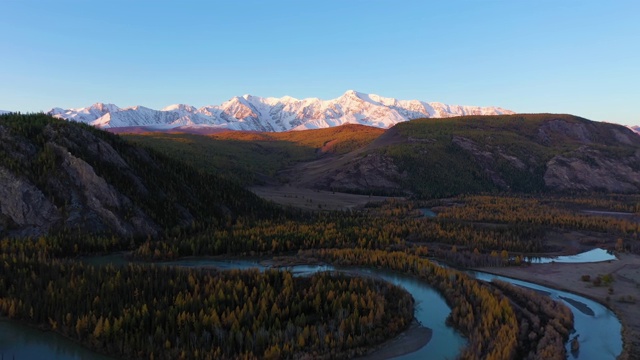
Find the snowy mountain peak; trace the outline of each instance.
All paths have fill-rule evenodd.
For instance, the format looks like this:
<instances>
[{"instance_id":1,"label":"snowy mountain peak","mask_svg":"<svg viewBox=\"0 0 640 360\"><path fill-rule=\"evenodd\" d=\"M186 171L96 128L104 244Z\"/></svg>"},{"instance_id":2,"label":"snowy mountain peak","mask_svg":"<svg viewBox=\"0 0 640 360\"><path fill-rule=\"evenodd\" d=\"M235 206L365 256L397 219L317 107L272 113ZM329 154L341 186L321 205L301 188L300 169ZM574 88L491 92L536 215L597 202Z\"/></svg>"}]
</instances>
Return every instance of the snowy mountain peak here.
<instances>
[{"instance_id":1,"label":"snowy mountain peak","mask_svg":"<svg viewBox=\"0 0 640 360\"><path fill-rule=\"evenodd\" d=\"M161 111L182 111L192 113L197 111L197 109L193 106L185 104L174 104L168 106L161 109Z\"/></svg>"},{"instance_id":2,"label":"snowy mountain peak","mask_svg":"<svg viewBox=\"0 0 640 360\"><path fill-rule=\"evenodd\" d=\"M89 108L95 109L101 111L116 111L119 109L116 105L109 103L104 103L98 102L94 104Z\"/></svg>"},{"instance_id":3,"label":"snowy mountain peak","mask_svg":"<svg viewBox=\"0 0 640 360\"><path fill-rule=\"evenodd\" d=\"M199 109L185 104L170 105L159 111L140 106L120 108L112 104L97 103L87 108L71 109L54 108L48 113L56 117L88 123L103 128L133 126L147 126L168 128L195 125L238 130L265 131L280 131L323 128L352 123L385 128L391 127L397 123L418 118L436 118L467 115L488 115L513 114L514 112L497 107L488 107L449 105L434 102L430 103L417 100L400 100L349 90L339 97L331 100L323 100L316 98L297 99L290 96L278 98L269 97L264 98L248 94L234 97L219 105L205 106Z\"/></svg>"},{"instance_id":4,"label":"snowy mountain peak","mask_svg":"<svg viewBox=\"0 0 640 360\"><path fill-rule=\"evenodd\" d=\"M343 98L347 98L359 100L363 100L364 95L367 95L353 90L348 90L340 97Z\"/></svg>"}]
</instances>

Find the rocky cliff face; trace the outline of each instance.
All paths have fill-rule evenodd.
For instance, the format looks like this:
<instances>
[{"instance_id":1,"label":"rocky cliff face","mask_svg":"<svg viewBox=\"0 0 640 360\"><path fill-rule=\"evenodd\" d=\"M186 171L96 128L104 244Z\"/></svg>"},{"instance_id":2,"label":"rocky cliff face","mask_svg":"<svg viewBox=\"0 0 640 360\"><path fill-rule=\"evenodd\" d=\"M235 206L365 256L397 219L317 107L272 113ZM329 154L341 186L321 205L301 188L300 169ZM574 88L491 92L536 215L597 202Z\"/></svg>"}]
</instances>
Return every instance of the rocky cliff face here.
<instances>
[{"instance_id":1,"label":"rocky cliff face","mask_svg":"<svg viewBox=\"0 0 640 360\"><path fill-rule=\"evenodd\" d=\"M605 154L601 151L584 146L575 151L553 157L546 165L546 171L544 175L544 182L548 188L561 191L575 190L580 191L603 191L619 193L631 193L640 192L640 150L635 151L632 155L618 157Z\"/></svg>"},{"instance_id":2,"label":"rocky cliff face","mask_svg":"<svg viewBox=\"0 0 640 360\"><path fill-rule=\"evenodd\" d=\"M534 140L554 152L560 152L545 162L543 180L547 189L557 191L600 191L620 193L640 192L640 136L619 125L582 121L577 122L559 118L543 122L538 128ZM495 147L490 153L483 155L489 158L498 156L510 161L513 166L520 169L529 169L533 177L536 163L547 158L508 154ZM482 161L475 151L467 147L482 164L485 171L492 172L491 161ZM490 178L499 187L503 188L503 182L498 174Z\"/></svg>"},{"instance_id":3,"label":"rocky cliff face","mask_svg":"<svg viewBox=\"0 0 640 360\"><path fill-rule=\"evenodd\" d=\"M44 142L41 150L26 138L12 133L4 126L1 131L5 141L0 146L5 154L21 165L34 164L41 167L39 175L32 177L32 171L11 171L4 167L0 168L0 207L3 229L8 235L23 236L39 236L64 227L90 233L113 233L120 236L131 236L156 235L161 228L147 216L126 196L121 193L96 172L94 167L80 157L72 154L82 153L94 158L94 162L107 163L126 173L134 172L111 145L87 131L80 128L66 127L56 129L52 124L44 126L40 141ZM144 191L141 179L132 175L130 186ZM37 164L49 160L50 166Z\"/></svg>"},{"instance_id":4,"label":"rocky cliff face","mask_svg":"<svg viewBox=\"0 0 640 360\"><path fill-rule=\"evenodd\" d=\"M53 144L47 144L55 148L56 155L62 160L61 168L70 181L71 187L66 189L68 209L68 214L64 224L69 227L75 227L88 224L91 229L105 231L111 230L121 236L138 236L143 235L156 236L160 228L147 216L126 196L121 193L103 178L96 174L95 170L85 161L70 154L67 149ZM123 171L129 168L109 145L103 142L97 147L106 147L110 153L116 156L117 162L121 166ZM133 177L130 187L141 183L140 178Z\"/></svg>"},{"instance_id":5,"label":"rocky cliff face","mask_svg":"<svg viewBox=\"0 0 640 360\"><path fill-rule=\"evenodd\" d=\"M160 155L129 144L118 137L84 125L58 120L42 114L29 115L0 115L0 236L34 237L63 231L85 234L115 235L121 237L155 237L165 230L188 226L197 221L218 221L234 216L248 204L255 206L261 204L252 194L215 176L202 174L181 164L170 161Z\"/></svg>"},{"instance_id":6,"label":"rocky cliff face","mask_svg":"<svg viewBox=\"0 0 640 360\"><path fill-rule=\"evenodd\" d=\"M544 123L539 129L538 134L540 142L547 145L555 137L556 144L561 141L567 144L573 143L574 147L552 157L546 164L546 169L544 175L544 183L550 190L565 191L602 191L622 193L640 192L640 136L625 127L612 124L589 122L576 123L563 120L553 120Z\"/></svg>"},{"instance_id":7,"label":"rocky cliff face","mask_svg":"<svg viewBox=\"0 0 640 360\"><path fill-rule=\"evenodd\" d=\"M62 215L57 207L49 201L41 191L26 179L18 177L3 167L0 167L0 207L0 233L11 230L15 235L22 236L37 236L47 232L51 227L62 219Z\"/></svg>"}]
</instances>

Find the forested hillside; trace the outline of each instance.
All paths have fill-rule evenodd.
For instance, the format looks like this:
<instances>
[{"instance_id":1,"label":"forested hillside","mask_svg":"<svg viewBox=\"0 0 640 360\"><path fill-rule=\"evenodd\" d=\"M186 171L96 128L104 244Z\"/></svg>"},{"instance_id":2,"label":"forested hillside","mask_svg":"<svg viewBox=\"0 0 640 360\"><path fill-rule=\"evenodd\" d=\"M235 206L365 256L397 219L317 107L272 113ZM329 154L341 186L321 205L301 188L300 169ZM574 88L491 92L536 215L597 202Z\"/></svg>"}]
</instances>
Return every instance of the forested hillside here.
<instances>
[{"instance_id":1,"label":"forested hillside","mask_svg":"<svg viewBox=\"0 0 640 360\"><path fill-rule=\"evenodd\" d=\"M515 192L519 193L603 191L629 193L640 192L640 137L621 125L596 122L569 115L545 114L520 114L495 116L469 116L441 119L419 119L401 123L386 131L355 125L325 129L278 133L226 132L204 136L181 134L126 135L127 139L150 146L170 156L212 173L221 173L246 185L265 184L289 184L297 187L365 194L390 195L407 195L419 198L433 198L480 192Z\"/></svg>"},{"instance_id":2,"label":"forested hillside","mask_svg":"<svg viewBox=\"0 0 640 360\"><path fill-rule=\"evenodd\" d=\"M399 124L388 130L369 145L364 155L336 157L335 161L313 162L298 166L294 172L304 174L306 170L315 170L314 174L302 178L300 185L351 192L385 194L404 194L422 198L435 198L467 193L511 191L515 192L536 193L548 191L570 192L579 191L640 192L640 137L621 125L595 122L569 115L534 114L530 115L473 116L442 119L421 119Z\"/></svg>"},{"instance_id":3,"label":"forested hillside","mask_svg":"<svg viewBox=\"0 0 640 360\"><path fill-rule=\"evenodd\" d=\"M115 235L126 238L139 237L145 238L199 227L228 223L240 215L273 213L269 205L254 195L234 183L217 176L191 168L151 150L132 145L119 137L82 124L59 120L43 114L0 114L0 181L3 185L0 189L0 235L33 236L63 232L88 234Z\"/></svg>"}]
</instances>

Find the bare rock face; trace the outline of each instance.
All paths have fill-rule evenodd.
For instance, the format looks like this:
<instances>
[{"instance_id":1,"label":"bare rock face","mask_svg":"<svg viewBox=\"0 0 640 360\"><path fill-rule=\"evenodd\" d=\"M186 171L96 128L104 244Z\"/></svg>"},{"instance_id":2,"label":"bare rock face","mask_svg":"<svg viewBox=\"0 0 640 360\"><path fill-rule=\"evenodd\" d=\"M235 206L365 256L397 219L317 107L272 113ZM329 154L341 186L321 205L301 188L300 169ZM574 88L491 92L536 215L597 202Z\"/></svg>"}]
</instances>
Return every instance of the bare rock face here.
<instances>
[{"instance_id":1,"label":"bare rock face","mask_svg":"<svg viewBox=\"0 0 640 360\"><path fill-rule=\"evenodd\" d=\"M50 141L50 143L54 143L72 151L81 148L85 150L92 156L112 165L128 176L133 186L135 186L136 190L144 194L148 194L148 191L140 179L134 175L132 170L127 163L115 149L110 144L103 140L86 131L79 131L73 128L61 129L54 129L50 126L46 126L44 133ZM138 153L141 155L145 152L141 149Z\"/></svg>"},{"instance_id":2,"label":"bare rock face","mask_svg":"<svg viewBox=\"0 0 640 360\"><path fill-rule=\"evenodd\" d=\"M633 145L638 144L640 137L635 133L628 131L621 131L624 129L613 129L612 132L616 140L622 144L629 145Z\"/></svg>"},{"instance_id":3,"label":"bare rock face","mask_svg":"<svg viewBox=\"0 0 640 360\"><path fill-rule=\"evenodd\" d=\"M158 153L131 144L117 136L100 131L86 125L57 120L43 114L0 116L0 237L58 236L62 239L82 239L86 236L122 238L124 244L130 239L162 236L165 229L177 229L230 220L239 214L252 212L261 207L271 207L237 185L213 175L203 173L174 161Z\"/></svg>"},{"instance_id":4,"label":"bare rock face","mask_svg":"<svg viewBox=\"0 0 640 360\"><path fill-rule=\"evenodd\" d=\"M593 135L586 125L582 123L574 123L559 119L553 120L544 123L538 130L537 136L539 141L544 144L548 144L553 137L560 135L563 137L583 143L591 143Z\"/></svg>"},{"instance_id":5,"label":"bare rock face","mask_svg":"<svg viewBox=\"0 0 640 360\"><path fill-rule=\"evenodd\" d=\"M125 196L120 193L111 185L95 173L94 169L85 161L72 155L66 149L54 144L47 144L55 149L58 156L62 158L62 168L73 182L71 197L70 216L66 225L73 225L77 222L92 223L94 227L107 227L122 236L139 235L146 234L154 236L158 233L158 227L149 219ZM122 213L133 213L132 219L123 219ZM126 166L125 162L121 163Z\"/></svg>"},{"instance_id":6,"label":"bare rock face","mask_svg":"<svg viewBox=\"0 0 640 360\"><path fill-rule=\"evenodd\" d=\"M38 236L47 232L55 223L61 219L61 214L54 204L52 204L38 188L26 180L18 177L14 175L5 168L0 167L0 208L0 218L5 218L1 223L10 224L8 231L18 236ZM11 226L21 229L17 231L12 231Z\"/></svg>"},{"instance_id":7,"label":"bare rock face","mask_svg":"<svg viewBox=\"0 0 640 360\"><path fill-rule=\"evenodd\" d=\"M621 159L608 156L597 150L584 146L574 152L556 156L547 163L547 169L544 175L545 184L549 189L564 191L569 190L592 191L603 191L623 193L636 192L640 191L640 150L631 156Z\"/></svg>"},{"instance_id":8,"label":"bare rock face","mask_svg":"<svg viewBox=\"0 0 640 360\"><path fill-rule=\"evenodd\" d=\"M555 120L546 123L545 125L553 132L558 132L562 133L571 138L579 141L583 143L590 143L592 136L590 132L587 128L585 124L579 123L570 123L566 121L560 120Z\"/></svg>"}]
</instances>

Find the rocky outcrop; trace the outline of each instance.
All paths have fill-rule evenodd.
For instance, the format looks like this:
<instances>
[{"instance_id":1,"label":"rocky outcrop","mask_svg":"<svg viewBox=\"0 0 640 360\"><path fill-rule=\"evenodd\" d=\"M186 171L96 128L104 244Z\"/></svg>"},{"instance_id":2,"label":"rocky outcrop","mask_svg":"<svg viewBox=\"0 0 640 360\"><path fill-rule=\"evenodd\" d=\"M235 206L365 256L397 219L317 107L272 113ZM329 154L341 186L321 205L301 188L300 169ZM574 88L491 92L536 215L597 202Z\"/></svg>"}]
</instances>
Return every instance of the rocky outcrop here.
<instances>
[{"instance_id":1,"label":"rocky outcrop","mask_svg":"<svg viewBox=\"0 0 640 360\"><path fill-rule=\"evenodd\" d=\"M573 152L555 156L547 164L547 168L544 177L545 185L551 189L561 191L575 190L584 191L603 191L621 193L640 192L640 149L631 156L616 158L594 149L584 146Z\"/></svg>"},{"instance_id":2,"label":"rocky outcrop","mask_svg":"<svg viewBox=\"0 0 640 360\"><path fill-rule=\"evenodd\" d=\"M76 154L80 154L105 167L116 169L128 182L127 186L141 196L148 196L149 192L143 181L114 147L91 131L78 126L56 126L48 124L43 127L39 140L46 142L40 145L5 126L0 125L0 156L5 157L0 163L0 236L30 237L39 236L64 228L90 233L114 234L122 237L139 236L157 236L161 228L130 199L96 172L93 166ZM153 161L143 149L131 148L132 154L141 161L153 165ZM184 222L194 220L187 209L181 207L185 216ZM44 158L48 158L48 169L41 164Z\"/></svg>"},{"instance_id":3,"label":"rocky outcrop","mask_svg":"<svg viewBox=\"0 0 640 360\"><path fill-rule=\"evenodd\" d=\"M0 234L4 231L11 232L16 235L25 237L42 235L61 219L60 211L56 207L39 189L27 180L16 176L6 169L2 167L0 167L0 209Z\"/></svg>"},{"instance_id":4,"label":"rocky outcrop","mask_svg":"<svg viewBox=\"0 0 640 360\"><path fill-rule=\"evenodd\" d=\"M562 137L583 143L591 143L593 135L586 124L566 121L561 119L553 119L555 120L548 121L544 123L538 128L537 137L540 142L547 145L551 143L554 138Z\"/></svg>"},{"instance_id":5,"label":"rocky outcrop","mask_svg":"<svg viewBox=\"0 0 640 360\"><path fill-rule=\"evenodd\" d=\"M71 196L69 216L66 222L67 225L73 227L90 224L95 229L111 230L122 236L141 235L148 235L155 236L159 231L158 227L133 204L130 199L120 193L103 178L97 175L92 167L85 161L74 156L64 148L54 144L48 143L47 145L55 149L56 154L61 158L61 166L74 186L68 189ZM123 167L129 168L116 152L107 153L107 160ZM126 220L120 215L124 213L132 214Z\"/></svg>"},{"instance_id":6,"label":"rocky outcrop","mask_svg":"<svg viewBox=\"0 0 640 360\"><path fill-rule=\"evenodd\" d=\"M148 194L148 190L144 185L141 180L122 157L109 143L87 131L78 131L78 129L72 128L53 129L53 126L46 126L43 132L51 142L58 144L64 148L69 150L73 153L83 151L92 157L119 169L125 175L129 178L131 185L136 187L136 190L144 194ZM136 157L140 157L146 162L152 163L148 156L144 151L141 150L136 152Z\"/></svg>"},{"instance_id":7,"label":"rocky outcrop","mask_svg":"<svg viewBox=\"0 0 640 360\"><path fill-rule=\"evenodd\" d=\"M542 123L538 128L535 139L539 143L550 146L554 146L569 143L576 143L584 145L597 144L611 146L625 145L632 146L640 146L640 137L631 130L625 127L615 124L588 121L583 119L583 121L577 121L573 119L552 118Z\"/></svg>"},{"instance_id":8,"label":"rocky outcrop","mask_svg":"<svg viewBox=\"0 0 640 360\"><path fill-rule=\"evenodd\" d=\"M58 236L62 239L85 239L94 244L96 240L93 236L122 238L122 244L128 244L128 239L153 237L186 232L198 226L207 226L232 221L239 216L272 210L271 206L240 186L216 175L205 173L148 149L129 143L118 136L101 131L87 125L59 120L43 114L0 114L0 237Z\"/></svg>"}]
</instances>

